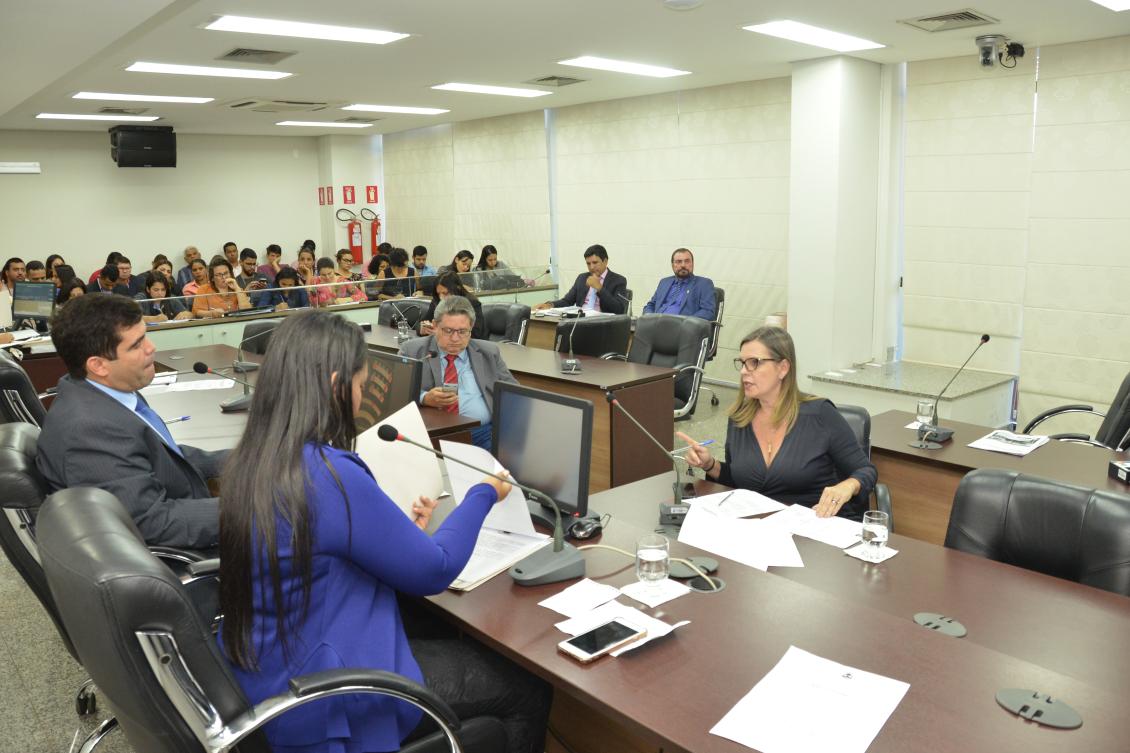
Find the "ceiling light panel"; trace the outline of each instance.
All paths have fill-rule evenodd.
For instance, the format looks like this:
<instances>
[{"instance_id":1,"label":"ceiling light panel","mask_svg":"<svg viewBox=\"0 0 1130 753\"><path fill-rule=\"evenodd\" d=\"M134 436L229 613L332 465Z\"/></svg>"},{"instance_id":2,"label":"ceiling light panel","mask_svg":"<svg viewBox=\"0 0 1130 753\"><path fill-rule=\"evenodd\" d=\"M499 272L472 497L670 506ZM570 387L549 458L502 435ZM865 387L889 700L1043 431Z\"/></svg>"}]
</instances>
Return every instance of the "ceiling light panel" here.
<instances>
[{"instance_id":1,"label":"ceiling light panel","mask_svg":"<svg viewBox=\"0 0 1130 753\"><path fill-rule=\"evenodd\" d=\"M191 104L200 104L212 102L214 98L206 97L165 96L97 92L79 92L72 97L78 99L102 101L149 102L180 103Z\"/></svg>"},{"instance_id":2,"label":"ceiling light panel","mask_svg":"<svg viewBox=\"0 0 1130 753\"><path fill-rule=\"evenodd\" d=\"M849 52L881 48L885 46L872 41L790 20L782 20L767 23L742 27L746 30L840 52Z\"/></svg>"},{"instance_id":3,"label":"ceiling light panel","mask_svg":"<svg viewBox=\"0 0 1130 753\"><path fill-rule=\"evenodd\" d=\"M377 112L382 113L428 115L436 115L451 112L447 109L435 108L402 106L357 104L353 104L340 109L350 111Z\"/></svg>"},{"instance_id":4,"label":"ceiling light panel","mask_svg":"<svg viewBox=\"0 0 1130 753\"><path fill-rule=\"evenodd\" d=\"M81 120L104 121L112 121L149 122L158 120L159 116L104 115L80 114L56 113L38 113L36 119Z\"/></svg>"},{"instance_id":5,"label":"ceiling light panel","mask_svg":"<svg viewBox=\"0 0 1130 753\"><path fill-rule=\"evenodd\" d=\"M172 64L138 61L126 68L129 72L140 72L221 77L276 80L289 77L294 74L287 72L204 66L199 66Z\"/></svg>"},{"instance_id":6,"label":"ceiling light panel","mask_svg":"<svg viewBox=\"0 0 1130 753\"><path fill-rule=\"evenodd\" d=\"M408 37L408 34L375 29L331 25L230 15L226 15L218 18L206 26L205 29L255 34L375 44L386 44Z\"/></svg>"},{"instance_id":7,"label":"ceiling light panel","mask_svg":"<svg viewBox=\"0 0 1130 753\"><path fill-rule=\"evenodd\" d=\"M1094 2L1113 11L1123 11L1130 10L1130 0L1091 0Z\"/></svg>"},{"instance_id":8,"label":"ceiling light panel","mask_svg":"<svg viewBox=\"0 0 1130 753\"><path fill-rule=\"evenodd\" d=\"M435 90L495 95L530 98L543 96L551 94L551 92L530 89L452 82L430 87Z\"/></svg>"},{"instance_id":9,"label":"ceiling light panel","mask_svg":"<svg viewBox=\"0 0 1130 753\"><path fill-rule=\"evenodd\" d=\"M623 61L592 56L583 56L558 62L562 65L617 72L659 78L666 78L687 75L691 72L666 67Z\"/></svg>"},{"instance_id":10,"label":"ceiling light panel","mask_svg":"<svg viewBox=\"0 0 1130 753\"><path fill-rule=\"evenodd\" d=\"M366 128L371 126L371 123L352 123L330 122L304 121L282 121L276 123L276 125L283 126L314 127L341 128Z\"/></svg>"}]
</instances>

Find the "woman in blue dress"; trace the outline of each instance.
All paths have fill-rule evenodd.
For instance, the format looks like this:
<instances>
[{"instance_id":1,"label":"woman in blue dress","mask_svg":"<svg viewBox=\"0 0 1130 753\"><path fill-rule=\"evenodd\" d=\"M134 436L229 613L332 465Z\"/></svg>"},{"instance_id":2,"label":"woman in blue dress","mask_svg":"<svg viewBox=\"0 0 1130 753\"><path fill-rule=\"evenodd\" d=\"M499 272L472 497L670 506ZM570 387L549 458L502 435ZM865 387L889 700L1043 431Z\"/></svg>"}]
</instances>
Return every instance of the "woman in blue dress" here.
<instances>
[{"instance_id":1,"label":"woman in blue dress","mask_svg":"<svg viewBox=\"0 0 1130 753\"><path fill-rule=\"evenodd\" d=\"M365 463L353 451L356 432L354 418L368 372L365 341L360 327L330 312L313 310L292 315L276 330L260 374L245 433L229 459L220 495L222 648L251 703L286 690L290 677L323 670L360 667L393 671L429 686L463 718L487 714L501 718L508 735L507 753L542 752L551 691L543 682L471 640L413 640L405 633L396 594L420 596L442 592L462 570L472 553L479 529L493 504L508 493L510 485L488 477L473 487L432 536L425 532L436 502L420 497L409 518L379 487ZM360 693L328 698L295 709L265 726L266 735L276 753L397 751L404 740L426 732L431 722L421 723L421 712L399 700Z\"/></svg>"}]
</instances>

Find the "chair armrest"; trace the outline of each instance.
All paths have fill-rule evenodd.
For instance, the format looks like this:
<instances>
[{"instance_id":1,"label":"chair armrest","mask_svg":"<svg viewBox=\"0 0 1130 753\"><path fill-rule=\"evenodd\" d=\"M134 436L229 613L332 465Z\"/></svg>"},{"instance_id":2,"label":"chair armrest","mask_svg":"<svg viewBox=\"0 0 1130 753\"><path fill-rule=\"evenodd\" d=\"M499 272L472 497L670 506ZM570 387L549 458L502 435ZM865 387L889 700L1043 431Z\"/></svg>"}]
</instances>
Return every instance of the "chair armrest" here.
<instances>
[{"instance_id":1,"label":"chair armrest","mask_svg":"<svg viewBox=\"0 0 1130 753\"><path fill-rule=\"evenodd\" d=\"M54 397L57 393L57 387L51 387L42 392L37 394L37 397L42 400L48 397Z\"/></svg>"},{"instance_id":2,"label":"chair armrest","mask_svg":"<svg viewBox=\"0 0 1130 753\"><path fill-rule=\"evenodd\" d=\"M1115 449L1103 444L1084 435L1078 434L1064 434L1062 435L1055 435L1051 437L1057 440L1067 442L1084 444L1105 449Z\"/></svg>"},{"instance_id":3,"label":"chair armrest","mask_svg":"<svg viewBox=\"0 0 1130 753\"><path fill-rule=\"evenodd\" d=\"M616 360L627 361L627 355L611 352L610 353L606 353L600 356L601 359L606 360Z\"/></svg>"},{"instance_id":4,"label":"chair armrest","mask_svg":"<svg viewBox=\"0 0 1130 753\"><path fill-rule=\"evenodd\" d=\"M310 702L331 696L358 693L374 693L401 699L419 708L437 723L453 750L458 750L455 733L460 727L459 719L449 705L425 687L400 675L384 671L359 668L352 668L311 673L290 679L289 691L263 700L247 712L235 718L226 726L211 736L210 745L212 749L229 750L268 722L292 709Z\"/></svg>"},{"instance_id":5,"label":"chair armrest","mask_svg":"<svg viewBox=\"0 0 1130 753\"><path fill-rule=\"evenodd\" d=\"M890 493L889 489L886 484L878 483L874 489L877 510L886 513L888 518L888 529L891 533L895 532L895 523L892 509Z\"/></svg>"},{"instance_id":6,"label":"chair armrest","mask_svg":"<svg viewBox=\"0 0 1130 753\"><path fill-rule=\"evenodd\" d=\"M681 373L687 371L696 372L700 374L705 374L704 370L696 365L692 364L678 364L672 367L674 370Z\"/></svg>"},{"instance_id":7,"label":"chair armrest","mask_svg":"<svg viewBox=\"0 0 1130 753\"><path fill-rule=\"evenodd\" d=\"M1038 415L1027 424L1022 433L1025 434L1030 434L1032 429L1050 418L1063 414L1074 413L1089 413L1105 418L1106 414L1100 411L1096 411L1093 406L1081 404L1073 404L1058 407L1048 410Z\"/></svg>"},{"instance_id":8,"label":"chair armrest","mask_svg":"<svg viewBox=\"0 0 1130 753\"><path fill-rule=\"evenodd\" d=\"M187 567L188 574L194 578L210 576L218 574L220 567L220 558L210 558L189 563Z\"/></svg>"},{"instance_id":9,"label":"chair armrest","mask_svg":"<svg viewBox=\"0 0 1130 753\"><path fill-rule=\"evenodd\" d=\"M150 552L159 559L167 563L175 563L185 565L203 560L208 558L202 552L193 550L167 546L148 546Z\"/></svg>"}]
</instances>

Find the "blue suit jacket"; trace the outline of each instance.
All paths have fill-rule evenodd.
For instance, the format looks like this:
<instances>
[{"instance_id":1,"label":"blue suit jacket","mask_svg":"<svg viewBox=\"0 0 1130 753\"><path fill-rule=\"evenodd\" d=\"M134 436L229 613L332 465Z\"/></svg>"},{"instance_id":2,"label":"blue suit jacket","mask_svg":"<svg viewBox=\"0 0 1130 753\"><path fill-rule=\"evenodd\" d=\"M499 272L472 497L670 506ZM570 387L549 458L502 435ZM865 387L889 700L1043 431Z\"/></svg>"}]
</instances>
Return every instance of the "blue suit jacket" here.
<instances>
[{"instance_id":1,"label":"blue suit jacket","mask_svg":"<svg viewBox=\"0 0 1130 753\"><path fill-rule=\"evenodd\" d=\"M713 282L708 278L692 275L689 281L689 288L682 307L677 313L681 315L693 316L713 321L715 314L716 304ZM642 313L656 313L674 282L676 277L670 276L661 280L655 293L645 306Z\"/></svg>"}]
</instances>

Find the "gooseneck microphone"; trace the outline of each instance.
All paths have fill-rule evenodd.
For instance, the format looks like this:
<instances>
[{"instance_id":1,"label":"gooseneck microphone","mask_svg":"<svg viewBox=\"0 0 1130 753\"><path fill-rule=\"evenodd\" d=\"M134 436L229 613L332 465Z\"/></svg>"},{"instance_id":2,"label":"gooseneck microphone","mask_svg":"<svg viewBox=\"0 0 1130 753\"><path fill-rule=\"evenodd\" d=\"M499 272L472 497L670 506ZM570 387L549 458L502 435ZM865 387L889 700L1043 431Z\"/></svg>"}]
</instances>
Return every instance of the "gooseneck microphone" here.
<instances>
[{"instance_id":1,"label":"gooseneck microphone","mask_svg":"<svg viewBox=\"0 0 1130 753\"><path fill-rule=\"evenodd\" d=\"M510 568L509 574L517 584L530 586L547 584L583 577L585 573L585 563L579 551L564 541L564 530L560 508L552 497L536 489L522 484L511 478L506 478L456 458L451 457L429 446L417 442L403 435L393 426L385 424L378 427L377 434L380 439L387 442L401 441L430 453L441 459L459 464L497 480L513 485L552 508L554 512L553 545L550 551L543 547L525 558Z\"/></svg>"},{"instance_id":2,"label":"gooseneck microphone","mask_svg":"<svg viewBox=\"0 0 1130 753\"><path fill-rule=\"evenodd\" d=\"M539 280L552 273L551 272L551 268L547 268L545 271L530 281L529 287L535 286Z\"/></svg>"},{"instance_id":3,"label":"gooseneck microphone","mask_svg":"<svg viewBox=\"0 0 1130 753\"><path fill-rule=\"evenodd\" d=\"M249 337L244 338L242 335L237 348L237 359L233 361L232 368L235 372L242 373L258 370L260 367L259 363L244 360L242 347L245 343L253 341L265 336L269 336L274 330L274 328L269 328Z\"/></svg>"},{"instance_id":4,"label":"gooseneck microphone","mask_svg":"<svg viewBox=\"0 0 1130 753\"><path fill-rule=\"evenodd\" d=\"M560 368L562 374L576 374L582 372L582 367L580 361L575 357L573 347L573 337L577 326L583 313L581 313L573 322L568 335L568 357L562 360ZM560 348L560 337L556 346Z\"/></svg>"},{"instance_id":5,"label":"gooseneck microphone","mask_svg":"<svg viewBox=\"0 0 1130 753\"><path fill-rule=\"evenodd\" d=\"M221 401L220 408L222 412L236 412L249 410L252 398L251 391L253 387L249 382L230 375L223 375L212 369L203 362L198 361L193 366L193 371L198 374L209 374L231 380L242 385L244 390L242 395Z\"/></svg>"},{"instance_id":6,"label":"gooseneck microphone","mask_svg":"<svg viewBox=\"0 0 1130 753\"><path fill-rule=\"evenodd\" d=\"M631 414L610 391L605 391L605 397L607 402L615 407L625 416L653 443L659 448L662 453L672 460L675 477L673 485L673 497L672 506L680 506L684 497L683 483L680 479L679 460L686 462L689 469L689 461L677 454L669 450Z\"/></svg>"},{"instance_id":7,"label":"gooseneck microphone","mask_svg":"<svg viewBox=\"0 0 1130 753\"><path fill-rule=\"evenodd\" d=\"M909 442L909 446L919 449L941 449L942 443L951 439L954 433L952 429L938 427L938 404L941 398L961 373L979 349L991 339L988 334L982 334L980 339L970 355L933 400L931 423L927 426L918 426L918 439L914 442Z\"/></svg>"}]
</instances>

